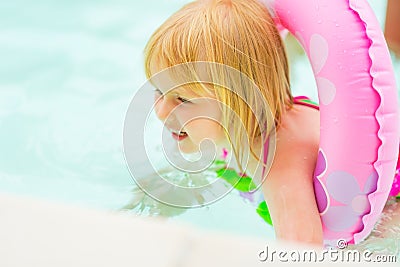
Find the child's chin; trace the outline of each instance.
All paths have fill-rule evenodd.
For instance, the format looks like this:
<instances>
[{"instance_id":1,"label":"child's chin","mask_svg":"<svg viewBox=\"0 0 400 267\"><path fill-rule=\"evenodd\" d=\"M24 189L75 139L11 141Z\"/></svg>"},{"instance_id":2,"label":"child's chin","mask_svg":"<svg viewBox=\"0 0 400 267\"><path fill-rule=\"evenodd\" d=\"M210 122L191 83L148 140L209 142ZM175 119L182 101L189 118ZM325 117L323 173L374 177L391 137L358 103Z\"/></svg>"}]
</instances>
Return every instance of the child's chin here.
<instances>
[{"instance_id":1,"label":"child's chin","mask_svg":"<svg viewBox=\"0 0 400 267\"><path fill-rule=\"evenodd\" d=\"M210 144L209 142L204 143L200 145L197 145L193 143L188 140L180 141L177 145L180 152L184 154L199 154L204 156L210 154L215 155L215 152L216 148L214 144Z\"/></svg>"},{"instance_id":2,"label":"child's chin","mask_svg":"<svg viewBox=\"0 0 400 267\"><path fill-rule=\"evenodd\" d=\"M199 151L197 147L196 147L192 144L185 144L185 142L179 142L178 144L178 148L181 153L188 154L198 153Z\"/></svg>"},{"instance_id":3,"label":"child's chin","mask_svg":"<svg viewBox=\"0 0 400 267\"><path fill-rule=\"evenodd\" d=\"M186 154L192 154L201 153L201 151L199 149L200 147L192 142L191 141L189 138L187 138L183 140L178 142L177 145L180 152Z\"/></svg>"}]
</instances>

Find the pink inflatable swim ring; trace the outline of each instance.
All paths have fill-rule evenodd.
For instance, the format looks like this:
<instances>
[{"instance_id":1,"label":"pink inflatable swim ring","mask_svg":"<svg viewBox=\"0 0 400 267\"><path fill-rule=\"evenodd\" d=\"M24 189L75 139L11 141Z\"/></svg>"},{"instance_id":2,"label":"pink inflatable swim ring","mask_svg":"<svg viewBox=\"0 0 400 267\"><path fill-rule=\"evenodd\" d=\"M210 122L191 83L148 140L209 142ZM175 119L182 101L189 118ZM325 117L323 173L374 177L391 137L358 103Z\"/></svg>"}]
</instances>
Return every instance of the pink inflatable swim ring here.
<instances>
[{"instance_id":1,"label":"pink inflatable swim ring","mask_svg":"<svg viewBox=\"0 0 400 267\"><path fill-rule=\"evenodd\" d=\"M358 243L367 237L376 223L388 197L393 182L399 147L399 123L397 94L393 69L386 43L378 21L366 0L305 0L299 1L287 0L263 1L271 9L276 21L293 34L302 45L310 60L318 89L321 121L320 146L316 168L314 174L314 189L323 227L325 245L335 245L339 242Z\"/></svg>"}]
</instances>

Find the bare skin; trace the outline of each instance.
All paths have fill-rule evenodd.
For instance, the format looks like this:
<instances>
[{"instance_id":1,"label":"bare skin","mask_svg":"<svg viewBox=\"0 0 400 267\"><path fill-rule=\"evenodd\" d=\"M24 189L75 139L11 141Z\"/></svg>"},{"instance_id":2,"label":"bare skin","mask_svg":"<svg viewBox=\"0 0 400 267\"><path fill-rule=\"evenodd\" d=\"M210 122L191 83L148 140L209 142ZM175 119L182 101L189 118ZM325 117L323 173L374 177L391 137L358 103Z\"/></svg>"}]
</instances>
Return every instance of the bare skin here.
<instances>
[{"instance_id":1,"label":"bare skin","mask_svg":"<svg viewBox=\"0 0 400 267\"><path fill-rule=\"evenodd\" d=\"M283 114L281 124L277 131L275 156L269 173L262 187L266 201L269 207L277 238L294 241L322 245L322 228L320 218L315 200L312 177L316 162L319 144L319 111L302 105L294 105L294 107ZM198 113L198 109L211 114L217 119L219 115L218 103L214 101L200 102L186 91L175 93L158 91L156 95L156 114L163 122L173 130L185 131L185 138L179 141L180 149L185 152L189 152L198 147L200 141L206 137L213 139L216 143L220 143L223 135L221 128L213 120L201 119L188 123L190 117ZM260 166L254 159L249 165L248 172L254 177L261 177ZM258 148L258 152L262 151L263 147L259 141Z\"/></svg>"},{"instance_id":2,"label":"bare skin","mask_svg":"<svg viewBox=\"0 0 400 267\"><path fill-rule=\"evenodd\" d=\"M271 215L277 238L316 245L322 245L322 226L314 195L312 178L316 162L319 144L319 112L309 107L301 105L294 105L294 107L286 112L282 118L282 123L277 132L276 149L274 160L269 173L262 187Z\"/></svg>"}]
</instances>

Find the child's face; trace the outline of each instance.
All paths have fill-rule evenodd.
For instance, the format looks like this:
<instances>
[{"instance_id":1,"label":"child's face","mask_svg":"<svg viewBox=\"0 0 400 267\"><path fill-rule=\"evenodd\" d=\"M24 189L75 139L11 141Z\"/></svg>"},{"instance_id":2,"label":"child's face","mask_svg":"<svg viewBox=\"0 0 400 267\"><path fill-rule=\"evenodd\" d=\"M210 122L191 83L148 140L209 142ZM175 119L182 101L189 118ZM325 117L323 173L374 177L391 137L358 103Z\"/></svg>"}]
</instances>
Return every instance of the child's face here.
<instances>
[{"instance_id":1,"label":"child's face","mask_svg":"<svg viewBox=\"0 0 400 267\"><path fill-rule=\"evenodd\" d=\"M155 93L155 111L158 118L165 124L166 128L170 131L173 138L178 142L179 148L183 153L192 153L200 151L200 145L203 140L208 139L218 146L225 137L223 128L220 122L222 113L219 104L214 95L206 96L201 97L189 90L180 87L166 92L157 89Z\"/></svg>"}]
</instances>

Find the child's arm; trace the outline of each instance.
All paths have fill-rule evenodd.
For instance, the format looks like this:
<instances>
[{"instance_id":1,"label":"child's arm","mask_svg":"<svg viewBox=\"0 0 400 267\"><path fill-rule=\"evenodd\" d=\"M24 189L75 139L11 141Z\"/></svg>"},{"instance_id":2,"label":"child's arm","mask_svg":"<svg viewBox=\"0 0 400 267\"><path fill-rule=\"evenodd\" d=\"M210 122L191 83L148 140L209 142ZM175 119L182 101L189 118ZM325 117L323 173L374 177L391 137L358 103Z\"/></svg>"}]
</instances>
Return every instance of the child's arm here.
<instances>
[{"instance_id":1,"label":"child's arm","mask_svg":"<svg viewBox=\"0 0 400 267\"><path fill-rule=\"evenodd\" d=\"M305 133L295 137L285 133L287 131L281 131L280 136L278 133L276 153L272 167L263 185L263 190L269 209L277 238L322 245L322 227L319 213L317 207L313 187L313 176L318 150L318 140L312 139Z\"/></svg>"}]
</instances>

